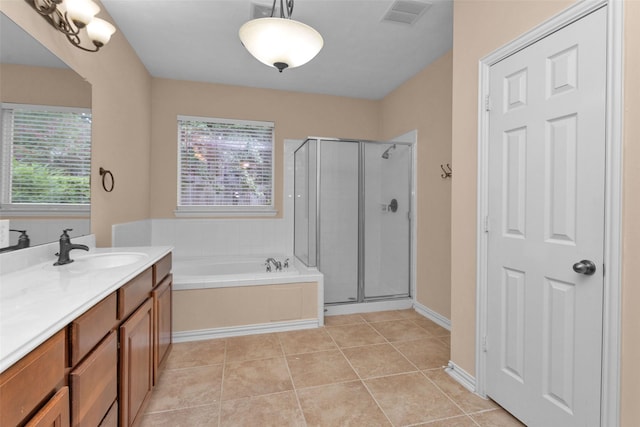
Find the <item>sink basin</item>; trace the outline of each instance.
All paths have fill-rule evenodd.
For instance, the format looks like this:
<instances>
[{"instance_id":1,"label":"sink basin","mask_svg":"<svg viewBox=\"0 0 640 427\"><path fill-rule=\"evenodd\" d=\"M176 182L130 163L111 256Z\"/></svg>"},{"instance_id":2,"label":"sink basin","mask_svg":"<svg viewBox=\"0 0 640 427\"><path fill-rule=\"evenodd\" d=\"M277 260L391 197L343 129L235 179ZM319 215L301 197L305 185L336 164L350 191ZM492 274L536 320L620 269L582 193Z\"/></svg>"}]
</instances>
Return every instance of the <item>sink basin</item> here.
<instances>
[{"instance_id":1,"label":"sink basin","mask_svg":"<svg viewBox=\"0 0 640 427\"><path fill-rule=\"evenodd\" d=\"M91 254L77 258L74 263L76 268L97 269L106 269L120 267L135 263L144 259L147 255L143 253L129 252L120 252L116 253L109 253Z\"/></svg>"},{"instance_id":2,"label":"sink basin","mask_svg":"<svg viewBox=\"0 0 640 427\"><path fill-rule=\"evenodd\" d=\"M72 252L71 258L74 259L74 262L60 266L56 266L51 263L45 264L45 269L55 271L75 273L83 273L89 271L111 269L126 266L143 260L147 255L143 253L133 252L108 252L106 253L100 253L83 255L74 257Z\"/></svg>"}]
</instances>

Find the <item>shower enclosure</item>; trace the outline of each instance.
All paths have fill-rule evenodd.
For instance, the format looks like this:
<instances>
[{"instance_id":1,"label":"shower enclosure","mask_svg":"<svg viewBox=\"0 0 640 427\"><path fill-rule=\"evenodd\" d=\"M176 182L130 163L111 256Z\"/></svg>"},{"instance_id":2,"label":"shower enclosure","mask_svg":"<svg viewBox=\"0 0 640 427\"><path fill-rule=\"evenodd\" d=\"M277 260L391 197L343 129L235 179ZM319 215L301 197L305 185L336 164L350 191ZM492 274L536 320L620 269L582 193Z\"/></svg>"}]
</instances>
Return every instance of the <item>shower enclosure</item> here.
<instances>
[{"instance_id":1,"label":"shower enclosure","mask_svg":"<svg viewBox=\"0 0 640 427\"><path fill-rule=\"evenodd\" d=\"M325 304L338 304L406 298L410 296L412 145L404 143L388 143L367 141L309 138L295 152L294 193L294 254L307 265L316 267L324 274Z\"/></svg>"}]
</instances>

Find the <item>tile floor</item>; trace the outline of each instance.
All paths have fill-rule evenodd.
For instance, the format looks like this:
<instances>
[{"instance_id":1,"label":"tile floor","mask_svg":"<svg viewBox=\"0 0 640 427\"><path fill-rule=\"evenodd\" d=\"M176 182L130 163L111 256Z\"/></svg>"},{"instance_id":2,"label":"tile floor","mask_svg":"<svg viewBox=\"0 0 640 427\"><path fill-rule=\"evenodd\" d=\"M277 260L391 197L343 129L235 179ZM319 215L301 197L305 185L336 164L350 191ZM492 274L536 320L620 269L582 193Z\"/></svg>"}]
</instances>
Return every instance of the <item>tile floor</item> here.
<instances>
[{"instance_id":1,"label":"tile floor","mask_svg":"<svg viewBox=\"0 0 640 427\"><path fill-rule=\"evenodd\" d=\"M142 426L256 426L379 426L482 427L523 426L518 421L494 403L476 396L454 381L443 369L449 359L449 332L411 309L362 314L325 317L325 328L175 344L142 421Z\"/></svg>"}]
</instances>

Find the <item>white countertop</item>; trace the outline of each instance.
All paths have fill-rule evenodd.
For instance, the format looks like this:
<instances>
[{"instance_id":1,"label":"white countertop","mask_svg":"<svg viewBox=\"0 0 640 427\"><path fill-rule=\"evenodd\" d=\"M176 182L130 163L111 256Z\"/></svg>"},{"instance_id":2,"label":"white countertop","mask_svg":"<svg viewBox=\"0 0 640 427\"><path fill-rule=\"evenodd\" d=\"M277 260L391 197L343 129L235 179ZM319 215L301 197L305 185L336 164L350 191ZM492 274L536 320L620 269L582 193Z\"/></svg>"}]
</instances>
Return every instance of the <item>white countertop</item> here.
<instances>
[{"instance_id":1,"label":"white countertop","mask_svg":"<svg viewBox=\"0 0 640 427\"><path fill-rule=\"evenodd\" d=\"M75 263L53 267L56 257L13 272L5 266L0 273L0 372L2 372L97 303L156 262L171 251L171 246L154 247L91 248L89 252L75 250L70 253L71 259L80 260L84 257L105 253L135 253L144 254L140 260L127 265L90 271L81 269Z\"/></svg>"}]
</instances>

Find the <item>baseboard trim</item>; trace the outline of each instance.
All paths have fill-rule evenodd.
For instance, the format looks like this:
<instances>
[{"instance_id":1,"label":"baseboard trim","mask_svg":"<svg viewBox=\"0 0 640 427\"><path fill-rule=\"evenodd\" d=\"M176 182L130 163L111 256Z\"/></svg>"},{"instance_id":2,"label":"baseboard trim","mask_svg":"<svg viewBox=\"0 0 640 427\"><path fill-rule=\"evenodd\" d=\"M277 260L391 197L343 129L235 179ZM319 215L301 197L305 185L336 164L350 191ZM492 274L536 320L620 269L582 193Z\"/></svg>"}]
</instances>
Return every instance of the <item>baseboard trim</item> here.
<instances>
[{"instance_id":1,"label":"baseboard trim","mask_svg":"<svg viewBox=\"0 0 640 427\"><path fill-rule=\"evenodd\" d=\"M417 302L414 302L414 309L420 314L428 318L436 323L441 326L450 331L451 329L451 321L445 317L425 306Z\"/></svg>"},{"instance_id":2,"label":"baseboard trim","mask_svg":"<svg viewBox=\"0 0 640 427\"><path fill-rule=\"evenodd\" d=\"M353 303L330 305L325 305L324 314L327 316L353 314L390 310L400 310L409 309L412 307L413 303L412 299L408 298L403 298L395 300L371 301L360 303Z\"/></svg>"},{"instance_id":3,"label":"baseboard trim","mask_svg":"<svg viewBox=\"0 0 640 427\"><path fill-rule=\"evenodd\" d=\"M476 379L471 375L453 362L449 361L447 366L445 370L451 377L471 392L476 393Z\"/></svg>"},{"instance_id":4,"label":"baseboard trim","mask_svg":"<svg viewBox=\"0 0 640 427\"><path fill-rule=\"evenodd\" d=\"M317 319L305 319L292 321L274 322L259 324L216 328L197 330L173 332L172 336L174 344L175 343L204 340L237 336L291 331L295 330L310 329L319 327L319 323Z\"/></svg>"}]
</instances>

